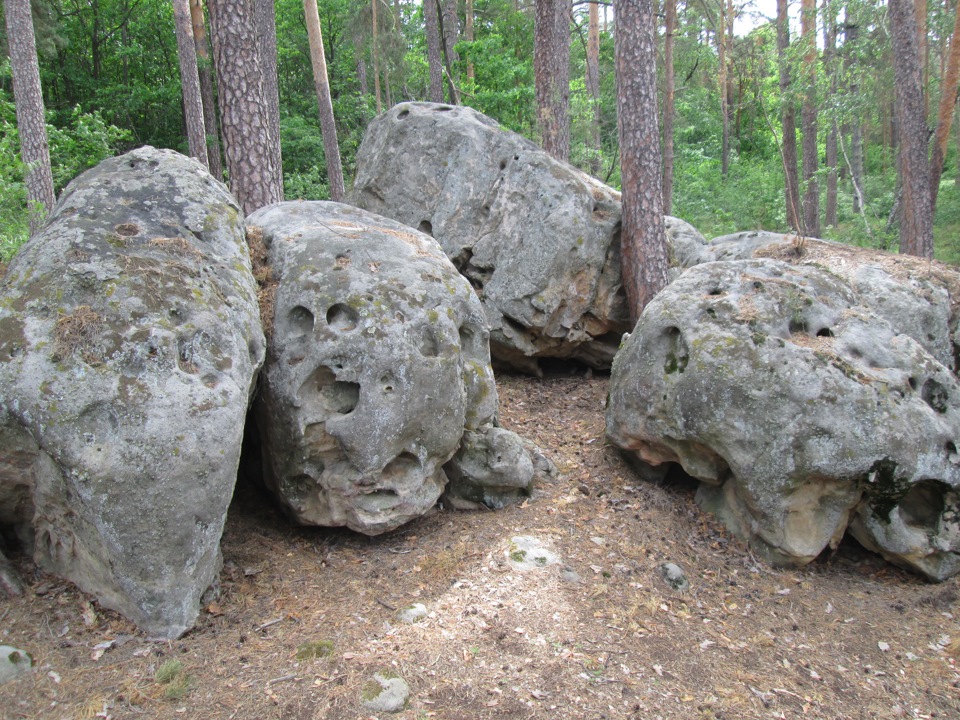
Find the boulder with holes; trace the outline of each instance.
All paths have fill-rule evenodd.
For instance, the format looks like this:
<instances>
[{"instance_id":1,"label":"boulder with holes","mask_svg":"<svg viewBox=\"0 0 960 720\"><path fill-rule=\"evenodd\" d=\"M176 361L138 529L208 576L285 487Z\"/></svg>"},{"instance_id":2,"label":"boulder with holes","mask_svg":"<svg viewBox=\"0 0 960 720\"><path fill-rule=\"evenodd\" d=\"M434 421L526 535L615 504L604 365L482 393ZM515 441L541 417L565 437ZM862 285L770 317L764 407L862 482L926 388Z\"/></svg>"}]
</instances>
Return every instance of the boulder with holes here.
<instances>
[{"instance_id":1,"label":"boulder with holes","mask_svg":"<svg viewBox=\"0 0 960 720\"><path fill-rule=\"evenodd\" d=\"M470 108L422 103L404 103L394 107L370 123L359 152L352 201L357 205L431 234L478 292L491 327L491 350L497 361L524 371L537 372L540 358L571 358L597 368L608 368L624 331L629 329L619 266L620 194L564 162L558 161L530 142Z\"/></svg>"},{"instance_id":2,"label":"boulder with holes","mask_svg":"<svg viewBox=\"0 0 960 720\"><path fill-rule=\"evenodd\" d=\"M321 201L271 205L249 216L248 224L263 233L275 282L273 330L257 410L263 452L265 481L295 520L306 525L343 526L371 535L388 531L430 510L448 483L444 467L458 450L465 431L490 452L468 451L474 463L460 462L449 492L477 496L474 483L486 484L479 501L494 507L530 493L532 459L517 436L494 426L498 398L489 359L488 333L482 308L468 282L458 274L434 239L398 223L346 205Z\"/></svg>"},{"instance_id":3,"label":"boulder with holes","mask_svg":"<svg viewBox=\"0 0 960 720\"><path fill-rule=\"evenodd\" d=\"M729 528L777 564L803 565L828 547L835 547L848 527L861 542L901 565L940 581L960 571L960 460L955 443L960 431L960 385L951 370L921 344L872 311L859 288L835 274L813 266L793 265L770 259L712 262L687 270L650 303L613 364L607 413L607 434L612 441L648 465L675 463L701 483L697 502L718 515Z\"/></svg>"},{"instance_id":4,"label":"boulder with holes","mask_svg":"<svg viewBox=\"0 0 960 720\"><path fill-rule=\"evenodd\" d=\"M145 147L102 163L69 184L43 230L21 249L0 286L0 522L17 530L41 567L70 580L153 635L172 638L191 628L198 614L201 596L216 578L220 565L219 541L235 482L246 411L265 346L240 210L223 185L212 179L199 163L173 152Z\"/></svg>"},{"instance_id":5,"label":"boulder with holes","mask_svg":"<svg viewBox=\"0 0 960 720\"><path fill-rule=\"evenodd\" d=\"M671 245L677 265L684 268L707 262L768 257L799 265L813 265L825 268L850 284L860 302L889 323L895 331L912 337L937 359L956 373L960 368L960 275L948 266L918 258L789 234L752 231L718 237L707 243L698 243L690 232L684 232L681 239L668 221L668 234L674 234Z\"/></svg>"}]
</instances>

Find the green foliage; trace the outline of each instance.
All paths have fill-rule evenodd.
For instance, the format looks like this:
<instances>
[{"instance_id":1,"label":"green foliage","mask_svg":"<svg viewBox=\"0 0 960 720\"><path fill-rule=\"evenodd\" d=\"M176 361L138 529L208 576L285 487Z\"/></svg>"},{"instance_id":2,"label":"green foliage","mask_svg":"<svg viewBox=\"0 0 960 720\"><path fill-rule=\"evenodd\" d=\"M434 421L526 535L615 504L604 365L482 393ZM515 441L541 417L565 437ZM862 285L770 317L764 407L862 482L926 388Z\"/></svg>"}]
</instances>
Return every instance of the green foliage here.
<instances>
[{"instance_id":1,"label":"green foliage","mask_svg":"<svg viewBox=\"0 0 960 720\"><path fill-rule=\"evenodd\" d=\"M186 672L181 660L169 660L162 664L155 673L154 678L155 682L162 687L162 696L168 700L179 700L186 696L193 688L193 678Z\"/></svg>"},{"instance_id":2,"label":"green foliage","mask_svg":"<svg viewBox=\"0 0 960 720\"><path fill-rule=\"evenodd\" d=\"M86 114L79 105L73 108L64 127L47 126L55 188L58 193L71 180L85 170L114 155L118 148L130 141L130 133L105 122L98 110Z\"/></svg>"}]
</instances>

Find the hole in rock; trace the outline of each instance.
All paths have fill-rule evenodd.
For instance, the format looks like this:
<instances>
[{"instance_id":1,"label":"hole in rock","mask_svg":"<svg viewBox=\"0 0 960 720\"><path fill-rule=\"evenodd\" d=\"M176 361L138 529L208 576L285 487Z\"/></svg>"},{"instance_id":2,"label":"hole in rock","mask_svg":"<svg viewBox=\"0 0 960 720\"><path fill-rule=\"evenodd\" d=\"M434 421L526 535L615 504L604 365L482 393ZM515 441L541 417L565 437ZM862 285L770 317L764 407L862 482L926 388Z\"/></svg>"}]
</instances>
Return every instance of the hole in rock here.
<instances>
[{"instance_id":1,"label":"hole in rock","mask_svg":"<svg viewBox=\"0 0 960 720\"><path fill-rule=\"evenodd\" d=\"M477 331L468 325L463 325L458 330L461 352L462 354L469 355L475 354L476 348L475 346L478 335Z\"/></svg>"},{"instance_id":2,"label":"hole in rock","mask_svg":"<svg viewBox=\"0 0 960 720\"><path fill-rule=\"evenodd\" d=\"M947 441L945 445L945 449L948 455L952 456L957 454L957 447L953 441Z\"/></svg>"},{"instance_id":3,"label":"hole in rock","mask_svg":"<svg viewBox=\"0 0 960 720\"><path fill-rule=\"evenodd\" d=\"M387 372L379 379L379 383L384 394L391 394L395 392L397 385L397 380L395 376L392 372Z\"/></svg>"},{"instance_id":4,"label":"hole in rock","mask_svg":"<svg viewBox=\"0 0 960 720\"><path fill-rule=\"evenodd\" d=\"M501 160L499 164L499 169L502 171L506 169L507 165L507 161L505 160Z\"/></svg>"},{"instance_id":5,"label":"hole in rock","mask_svg":"<svg viewBox=\"0 0 960 720\"><path fill-rule=\"evenodd\" d=\"M397 116L398 119L405 119L410 113L409 109L404 109L399 112Z\"/></svg>"},{"instance_id":6,"label":"hole in rock","mask_svg":"<svg viewBox=\"0 0 960 720\"><path fill-rule=\"evenodd\" d=\"M315 319L314 315L307 307L297 305L288 312L288 319L292 337L300 337L313 332ZM328 323L329 321L329 310L328 312Z\"/></svg>"},{"instance_id":7,"label":"hole in rock","mask_svg":"<svg viewBox=\"0 0 960 720\"><path fill-rule=\"evenodd\" d=\"M913 485L901 499L898 506L898 511L905 524L918 528L936 530L945 507L944 496L949 490L948 485L936 480L923 480Z\"/></svg>"},{"instance_id":8,"label":"hole in rock","mask_svg":"<svg viewBox=\"0 0 960 720\"><path fill-rule=\"evenodd\" d=\"M807 323L802 319L795 318L790 320L788 328L790 334L803 334L807 332Z\"/></svg>"},{"instance_id":9,"label":"hole in rock","mask_svg":"<svg viewBox=\"0 0 960 720\"><path fill-rule=\"evenodd\" d=\"M337 381L332 370L325 366L318 366L302 384L297 394L298 399L303 405L319 404L330 414L346 415L353 411L359 402L360 386L355 382Z\"/></svg>"},{"instance_id":10,"label":"hole in rock","mask_svg":"<svg viewBox=\"0 0 960 720\"><path fill-rule=\"evenodd\" d=\"M433 231L432 224L429 220L424 220L419 223L418 228L419 231L428 235L432 236Z\"/></svg>"},{"instance_id":11,"label":"hole in rock","mask_svg":"<svg viewBox=\"0 0 960 720\"><path fill-rule=\"evenodd\" d=\"M718 288L713 288L713 289L709 291L708 295L711 296L718 296L723 294L723 293L722 289Z\"/></svg>"},{"instance_id":12,"label":"hole in rock","mask_svg":"<svg viewBox=\"0 0 960 720\"><path fill-rule=\"evenodd\" d=\"M909 377L908 379L908 383L910 387L913 391L917 389L917 379L913 377Z\"/></svg>"},{"instance_id":13,"label":"hole in rock","mask_svg":"<svg viewBox=\"0 0 960 720\"><path fill-rule=\"evenodd\" d=\"M683 374L689 361L689 351L687 345L679 328L675 327L667 327L664 332L666 340L666 348L664 364L664 373L668 375L676 373Z\"/></svg>"},{"instance_id":14,"label":"hole in rock","mask_svg":"<svg viewBox=\"0 0 960 720\"><path fill-rule=\"evenodd\" d=\"M439 112L445 112L450 111L454 108L445 105L435 108L434 107L434 111Z\"/></svg>"},{"instance_id":15,"label":"hole in rock","mask_svg":"<svg viewBox=\"0 0 960 720\"><path fill-rule=\"evenodd\" d=\"M451 259L452 263L459 272L463 273L465 268L469 265L473 255L472 248L468 247L464 247L456 256Z\"/></svg>"},{"instance_id":16,"label":"hole in rock","mask_svg":"<svg viewBox=\"0 0 960 720\"><path fill-rule=\"evenodd\" d=\"M822 328L816 332L816 336L821 337L834 337L834 334L830 328Z\"/></svg>"},{"instance_id":17,"label":"hole in rock","mask_svg":"<svg viewBox=\"0 0 960 720\"><path fill-rule=\"evenodd\" d=\"M133 237L139 235L142 229L137 225L133 223L121 223L114 227L117 234L123 237Z\"/></svg>"},{"instance_id":18,"label":"hole in rock","mask_svg":"<svg viewBox=\"0 0 960 720\"><path fill-rule=\"evenodd\" d=\"M921 395L924 401L933 409L939 413L946 413L948 408L949 396L945 387L932 377L925 382L921 391Z\"/></svg>"},{"instance_id":19,"label":"hole in rock","mask_svg":"<svg viewBox=\"0 0 960 720\"><path fill-rule=\"evenodd\" d=\"M418 349L421 355L425 357L437 357L439 354L439 344L435 334L431 328L425 328L421 331Z\"/></svg>"},{"instance_id":20,"label":"hole in rock","mask_svg":"<svg viewBox=\"0 0 960 720\"><path fill-rule=\"evenodd\" d=\"M356 328L359 321L359 316L356 310L342 303L337 303L330 307L326 314L326 322L331 328L340 332L348 332Z\"/></svg>"},{"instance_id":21,"label":"hole in rock","mask_svg":"<svg viewBox=\"0 0 960 720\"><path fill-rule=\"evenodd\" d=\"M419 480L419 477L422 472L422 467L418 458L411 453L405 451L386 464L381 472L381 476L384 482L390 484L402 483L405 480L414 479Z\"/></svg>"}]
</instances>

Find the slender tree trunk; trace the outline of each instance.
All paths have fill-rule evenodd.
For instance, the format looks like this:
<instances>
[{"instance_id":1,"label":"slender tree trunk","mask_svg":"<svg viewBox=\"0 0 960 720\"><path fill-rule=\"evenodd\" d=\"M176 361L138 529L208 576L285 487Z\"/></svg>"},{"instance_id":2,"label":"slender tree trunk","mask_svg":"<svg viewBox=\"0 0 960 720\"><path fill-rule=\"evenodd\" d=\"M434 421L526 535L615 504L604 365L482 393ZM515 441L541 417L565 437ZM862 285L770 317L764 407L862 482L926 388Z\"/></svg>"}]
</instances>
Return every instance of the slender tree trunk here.
<instances>
[{"instance_id":1,"label":"slender tree trunk","mask_svg":"<svg viewBox=\"0 0 960 720\"><path fill-rule=\"evenodd\" d=\"M440 103L444 102L442 82L442 55L438 8L436 0L423 0L423 7L427 45L429 76L429 98L431 102Z\"/></svg>"},{"instance_id":2,"label":"slender tree trunk","mask_svg":"<svg viewBox=\"0 0 960 720\"><path fill-rule=\"evenodd\" d=\"M663 116L663 178L662 183L663 205L663 212L668 215L672 212L672 193L674 170L674 136L675 91L674 48L674 38L677 22L677 0L665 0L664 75Z\"/></svg>"},{"instance_id":3,"label":"slender tree trunk","mask_svg":"<svg viewBox=\"0 0 960 720\"><path fill-rule=\"evenodd\" d=\"M864 182L865 176L864 167L862 131L862 121L857 117L850 124L850 156L849 160L851 180L854 186L853 201L853 212L860 213L865 209L862 205L861 200L865 204L866 199ZM851 6L848 1L844 9L844 33L845 37L844 48L845 55L844 62L849 78L848 92L851 97L858 97L860 90L859 72L854 55L856 49L859 33L858 20L851 10Z\"/></svg>"},{"instance_id":4,"label":"slender tree trunk","mask_svg":"<svg viewBox=\"0 0 960 720\"><path fill-rule=\"evenodd\" d=\"M459 57L455 48L459 38L459 19L457 13L457 0L444 0L442 7L442 29L443 45L446 55L448 71L455 82L457 78L455 72Z\"/></svg>"},{"instance_id":5,"label":"slender tree trunk","mask_svg":"<svg viewBox=\"0 0 960 720\"><path fill-rule=\"evenodd\" d=\"M623 205L621 243L621 262L623 282L631 319L635 323L646 305L667 283L668 260L666 246L662 193L657 191L662 179L660 140L658 124L657 100L655 20L652 0L618 0L616 10L615 59L617 86L618 123L621 154L621 181Z\"/></svg>"},{"instance_id":6,"label":"slender tree trunk","mask_svg":"<svg viewBox=\"0 0 960 720\"><path fill-rule=\"evenodd\" d=\"M960 84L960 1L955 11L955 22L943 76L937 123L931 154L931 195L932 209L935 210L952 121L957 98L958 84Z\"/></svg>"},{"instance_id":7,"label":"slender tree trunk","mask_svg":"<svg viewBox=\"0 0 960 720\"><path fill-rule=\"evenodd\" d=\"M206 143L206 137L195 43L190 19L189 0L173 0L175 25L183 100L184 116L187 132L189 154L200 161L204 166L208 166Z\"/></svg>"},{"instance_id":8,"label":"slender tree trunk","mask_svg":"<svg viewBox=\"0 0 960 720\"><path fill-rule=\"evenodd\" d=\"M930 167L927 155L927 135L922 88L922 71L914 6L911 0L889 0L888 11L890 21L900 146L899 163L902 191L902 210L900 216L900 253L933 258L932 207L930 196Z\"/></svg>"},{"instance_id":9,"label":"slender tree trunk","mask_svg":"<svg viewBox=\"0 0 960 720\"><path fill-rule=\"evenodd\" d=\"M475 38L474 35L474 4L473 0L466 0L465 21L465 28L464 39L468 42L473 42ZM475 80L475 68L472 59L468 59L466 73L467 71L467 77L471 82Z\"/></svg>"},{"instance_id":10,"label":"slender tree trunk","mask_svg":"<svg viewBox=\"0 0 960 720\"><path fill-rule=\"evenodd\" d=\"M797 169L797 154L795 108L792 92L788 53L790 45L788 17L788 0L777 0L777 34L779 73L779 85L781 97L781 121L783 134L782 149L785 183L785 200L787 223L797 232L803 232L800 211L799 180Z\"/></svg>"},{"instance_id":11,"label":"slender tree trunk","mask_svg":"<svg viewBox=\"0 0 960 720\"><path fill-rule=\"evenodd\" d=\"M46 215L53 207L55 200L40 78L30 0L4 0L4 8L22 161L27 168L25 181L30 222L30 234L34 235L40 228Z\"/></svg>"},{"instance_id":12,"label":"slender tree trunk","mask_svg":"<svg viewBox=\"0 0 960 720\"><path fill-rule=\"evenodd\" d=\"M838 147L836 118L830 117L826 138L826 165L827 169L826 186L826 197L824 217L824 224L829 227L836 227L838 220L837 195L838 191ZM830 102L837 93L836 52L837 28L837 14L830 0L823 0L824 52L824 69L829 81Z\"/></svg>"},{"instance_id":13,"label":"slender tree trunk","mask_svg":"<svg viewBox=\"0 0 960 720\"><path fill-rule=\"evenodd\" d=\"M451 31L447 30L446 23L451 20L450 8L453 7L452 18L455 29L457 24L455 0L449 0L443 7L438 6L439 33L442 39L441 47L443 62L443 73L447 81L449 103L456 105L460 103L459 92L456 85L455 63L459 59L454 49L456 41L455 37L451 41ZM458 30L453 30L453 37L457 34Z\"/></svg>"},{"instance_id":14,"label":"slender tree trunk","mask_svg":"<svg viewBox=\"0 0 960 720\"><path fill-rule=\"evenodd\" d=\"M928 5L927 0L914 0L914 6L916 19L919 54L921 65L921 73L922 81L921 90L924 108L924 118L929 117L929 44L927 40L927 23Z\"/></svg>"},{"instance_id":15,"label":"slender tree trunk","mask_svg":"<svg viewBox=\"0 0 960 720\"><path fill-rule=\"evenodd\" d=\"M277 48L275 14L275 0L254 0L262 65L264 96L267 106L267 122L268 141L282 168L282 159L280 139L280 125L279 92L277 70ZM282 174L281 176L281 199L282 197Z\"/></svg>"},{"instance_id":16,"label":"slender tree trunk","mask_svg":"<svg viewBox=\"0 0 960 720\"><path fill-rule=\"evenodd\" d=\"M230 189L237 198L244 212L248 214L263 206L283 200L283 183L281 159L272 139L272 133L268 127L271 121L264 87L262 58L260 53L262 40L257 27L254 0L207 0L210 13L215 65L219 81L221 122Z\"/></svg>"},{"instance_id":17,"label":"slender tree trunk","mask_svg":"<svg viewBox=\"0 0 960 720\"><path fill-rule=\"evenodd\" d=\"M598 2L591 0L588 5L588 32L585 68L585 85L590 101L592 112L592 118L590 124L590 144L591 154L589 162L589 170L592 175L599 176L601 169L602 152L600 123L601 119L601 106L599 72L599 56L600 52L599 33L599 9Z\"/></svg>"},{"instance_id":18,"label":"slender tree trunk","mask_svg":"<svg viewBox=\"0 0 960 720\"><path fill-rule=\"evenodd\" d=\"M819 190L817 177L818 163L818 145L817 140L818 118L816 80L816 63L817 59L816 36L816 0L802 0L801 13L801 40L804 46L804 96L801 112L802 154L802 174L805 190L802 204L804 229L805 233L816 237L820 236L819 203Z\"/></svg>"},{"instance_id":19,"label":"slender tree trunk","mask_svg":"<svg viewBox=\"0 0 960 720\"><path fill-rule=\"evenodd\" d=\"M223 178L223 173L215 99L211 58L205 23L203 6L201 0L190 0L190 9L197 62L203 110L208 167L212 176L219 180Z\"/></svg>"},{"instance_id":20,"label":"slender tree trunk","mask_svg":"<svg viewBox=\"0 0 960 720\"><path fill-rule=\"evenodd\" d=\"M570 0L536 0L535 7L534 56L535 89L538 124L543 148L552 156L565 161L569 159L570 137L569 104L569 28L571 4Z\"/></svg>"},{"instance_id":21,"label":"slender tree trunk","mask_svg":"<svg viewBox=\"0 0 960 720\"><path fill-rule=\"evenodd\" d=\"M331 201L343 202L345 197L344 181L329 83L321 28L316 0L304 0L304 10L310 48L311 60L318 103L319 117L323 139L330 196Z\"/></svg>"},{"instance_id":22,"label":"slender tree trunk","mask_svg":"<svg viewBox=\"0 0 960 720\"><path fill-rule=\"evenodd\" d=\"M382 113L382 103L379 66L379 31L378 12L377 8L379 0L371 0L371 10L372 54L374 78L374 84L376 107L378 115Z\"/></svg>"},{"instance_id":23,"label":"slender tree trunk","mask_svg":"<svg viewBox=\"0 0 960 720\"><path fill-rule=\"evenodd\" d=\"M718 16L719 20L715 35L718 49L719 81L719 90L721 110L721 176L726 179L729 170L730 136L728 82L728 73L726 31L726 13L724 0L720 0Z\"/></svg>"}]
</instances>

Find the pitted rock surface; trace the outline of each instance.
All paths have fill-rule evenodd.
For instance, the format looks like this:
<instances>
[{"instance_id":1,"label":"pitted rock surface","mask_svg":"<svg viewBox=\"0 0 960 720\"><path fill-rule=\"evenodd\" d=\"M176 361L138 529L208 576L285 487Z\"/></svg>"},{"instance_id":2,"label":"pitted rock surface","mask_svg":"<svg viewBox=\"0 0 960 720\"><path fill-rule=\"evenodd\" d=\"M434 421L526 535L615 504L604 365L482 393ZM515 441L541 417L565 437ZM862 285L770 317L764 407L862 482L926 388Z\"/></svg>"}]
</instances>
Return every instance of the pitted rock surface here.
<instances>
[{"instance_id":1,"label":"pitted rock surface","mask_svg":"<svg viewBox=\"0 0 960 720\"><path fill-rule=\"evenodd\" d=\"M538 372L538 358L572 358L597 368L609 367L623 332L629 329L619 266L620 194L565 163L555 160L536 146L468 107L404 102L372 121L359 150L352 202L357 205L431 234L478 292L491 327L491 350L496 360L526 372Z\"/></svg>"},{"instance_id":2,"label":"pitted rock surface","mask_svg":"<svg viewBox=\"0 0 960 720\"><path fill-rule=\"evenodd\" d=\"M328 526L343 525L370 535L386 532L431 509L448 482L443 467L459 449L463 433L495 434L496 389L489 359L488 333L482 307L468 282L460 276L432 238L393 221L346 205L318 201L272 205L249 216L248 223L262 228L277 281L274 328L258 408L267 483L297 522ZM525 451L509 458L523 473L532 462Z\"/></svg>"},{"instance_id":3,"label":"pitted rock surface","mask_svg":"<svg viewBox=\"0 0 960 720\"><path fill-rule=\"evenodd\" d=\"M202 595L215 579L220 566L219 541L235 482L246 410L265 347L240 210L228 192L195 161L172 152L145 147L103 162L68 185L44 229L19 251L0 287L0 522L14 525L31 540L36 561L45 569L70 580L153 635L175 638L194 624Z\"/></svg>"},{"instance_id":4,"label":"pitted rock surface","mask_svg":"<svg viewBox=\"0 0 960 720\"><path fill-rule=\"evenodd\" d=\"M653 466L673 461L701 482L698 501L775 562L798 565L811 561L827 546L836 546L849 524L856 537L894 562L941 581L960 570L960 519L957 490L960 480L960 457L955 446L960 426L960 387L954 374L912 337L899 331L860 301L860 290L833 273L811 266L795 266L769 259L702 264L687 271L651 302L617 357L612 371L606 429L611 440Z\"/></svg>"}]
</instances>

